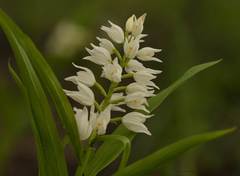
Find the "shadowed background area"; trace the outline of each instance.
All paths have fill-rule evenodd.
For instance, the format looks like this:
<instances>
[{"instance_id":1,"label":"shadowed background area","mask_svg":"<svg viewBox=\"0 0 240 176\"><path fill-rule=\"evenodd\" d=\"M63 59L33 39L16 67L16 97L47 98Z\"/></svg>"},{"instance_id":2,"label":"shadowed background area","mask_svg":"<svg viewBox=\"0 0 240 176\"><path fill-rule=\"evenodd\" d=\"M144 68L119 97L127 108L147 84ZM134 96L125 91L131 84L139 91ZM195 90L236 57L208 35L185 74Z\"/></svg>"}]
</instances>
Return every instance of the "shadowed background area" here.
<instances>
[{"instance_id":1,"label":"shadowed background area","mask_svg":"<svg viewBox=\"0 0 240 176\"><path fill-rule=\"evenodd\" d=\"M234 0L203 0L199 1L191 0L148 0L117 1L103 0L99 1L75 0L23 0L19 1L0 0L0 6L33 40L46 57L48 62L51 66L64 87L69 86L62 80L67 76L74 74L76 70L72 67L71 62L84 65L89 63L80 59L88 53L83 48L93 42L97 42L95 36L104 36L100 29L101 24L107 25L107 19L124 27L127 18L134 13L138 16L146 12L147 16L144 33L150 34L143 45L164 49L158 56L165 62L161 64L155 64L149 65L156 69L163 69L162 73L157 80L157 84L163 89L176 79L186 70L193 65L219 59L224 59L221 63L195 77L174 93L155 113L155 117L148 121L148 126L152 133L151 137L140 134L134 141L130 162L143 157L160 147L187 136L201 132L226 128L240 125L240 83L239 79L240 71L240 54L239 50L240 38L240 0ZM26 106L19 90L11 78L7 68L8 59L13 56L5 36L0 31L0 175L7 176L28 176L37 175L37 163L33 137L30 125L30 119L26 112ZM162 166L152 175L175 176L240 176L240 149L239 132L235 134L213 142L181 155L178 159ZM69 169L74 173L75 159L68 152ZM110 175L112 168L107 169L100 175Z\"/></svg>"}]
</instances>

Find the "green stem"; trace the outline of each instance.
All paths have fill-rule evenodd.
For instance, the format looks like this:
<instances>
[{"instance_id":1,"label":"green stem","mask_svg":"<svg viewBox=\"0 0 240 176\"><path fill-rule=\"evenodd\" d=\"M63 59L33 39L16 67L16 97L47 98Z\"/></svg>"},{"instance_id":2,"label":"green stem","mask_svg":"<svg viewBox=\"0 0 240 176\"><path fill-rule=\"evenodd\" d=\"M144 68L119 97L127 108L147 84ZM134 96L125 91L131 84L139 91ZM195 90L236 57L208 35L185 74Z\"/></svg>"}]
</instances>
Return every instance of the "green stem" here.
<instances>
[{"instance_id":1,"label":"green stem","mask_svg":"<svg viewBox=\"0 0 240 176\"><path fill-rule=\"evenodd\" d=\"M102 85L97 82L95 82L94 86L98 89L101 94L105 97L107 96L107 94L105 90L102 86L100 86Z\"/></svg>"},{"instance_id":2,"label":"green stem","mask_svg":"<svg viewBox=\"0 0 240 176\"><path fill-rule=\"evenodd\" d=\"M109 102L112 104L117 104L122 102L126 99L123 98L122 98Z\"/></svg>"},{"instance_id":3,"label":"green stem","mask_svg":"<svg viewBox=\"0 0 240 176\"><path fill-rule=\"evenodd\" d=\"M114 118L113 118L109 121L112 122L117 122L122 120L122 117L116 117Z\"/></svg>"},{"instance_id":4,"label":"green stem","mask_svg":"<svg viewBox=\"0 0 240 176\"><path fill-rule=\"evenodd\" d=\"M96 101L95 100L94 104L98 111L101 111L101 108L98 102Z\"/></svg>"},{"instance_id":5,"label":"green stem","mask_svg":"<svg viewBox=\"0 0 240 176\"><path fill-rule=\"evenodd\" d=\"M76 174L76 176L83 176L85 171L85 169L89 161L91 155L93 151L91 147L89 147L86 152L84 159L83 165L78 167Z\"/></svg>"},{"instance_id":6,"label":"green stem","mask_svg":"<svg viewBox=\"0 0 240 176\"><path fill-rule=\"evenodd\" d=\"M123 68L124 64L124 59L121 55L119 51L116 49L113 50L115 54L119 60L120 62L120 64Z\"/></svg>"},{"instance_id":7,"label":"green stem","mask_svg":"<svg viewBox=\"0 0 240 176\"><path fill-rule=\"evenodd\" d=\"M112 94L114 93L114 89L117 87L118 83L112 82L109 89L108 93L104 100L102 102L100 106L100 108L102 111L109 105L111 98Z\"/></svg>"},{"instance_id":8,"label":"green stem","mask_svg":"<svg viewBox=\"0 0 240 176\"><path fill-rule=\"evenodd\" d=\"M133 73L129 73L122 75L122 79L132 78L133 77Z\"/></svg>"},{"instance_id":9,"label":"green stem","mask_svg":"<svg viewBox=\"0 0 240 176\"><path fill-rule=\"evenodd\" d=\"M85 169L89 161L90 157L94 151L94 148L91 147L91 145L94 141L95 140L97 135L96 130L94 130L89 138L86 150L86 154L84 156L83 164L79 166L78 166L75 176L82 176L84 175Z\"/></svg>"},{"instance_id":10,"label":"green stem","mask_svg":"<svg viewBox=\"0 0 240 176\"><path fill-rule=\"evenodd\" d=\"M120 87L116 87L114 90L114 92L121 91L125 90L127 86L118 86Z\"/></svg>"}]
</instances>

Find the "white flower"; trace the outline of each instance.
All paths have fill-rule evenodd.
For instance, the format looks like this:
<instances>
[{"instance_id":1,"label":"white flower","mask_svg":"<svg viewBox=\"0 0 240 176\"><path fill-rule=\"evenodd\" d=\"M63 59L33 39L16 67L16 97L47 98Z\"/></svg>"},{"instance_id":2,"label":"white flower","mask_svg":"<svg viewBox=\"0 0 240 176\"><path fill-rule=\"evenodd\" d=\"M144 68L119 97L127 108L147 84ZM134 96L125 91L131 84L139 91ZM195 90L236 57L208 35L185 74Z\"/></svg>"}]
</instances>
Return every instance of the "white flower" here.
<instances>
[{"instance_id":1,"label":"white flower","mask_svg":"<svg viewBox=\"0 0 240 176\"><path fill-rule=\"evenodd\" d=\"M149 106L148 105L148 103L146 97L145 99L145 94L141 92L137 92L129 94L125 97L125 102L127 106L133 109L142 110L149 113L150 112L146 109L145 105Z\"/></svg>"},{"instance_id":2,"label":"white flower","mask_svg":"<svg viewBox=\"0 0 240 176\"><path fill-rule=\"evenodd\" d=\"M155 85L156 84L151 81L152 80L156 78L157 77L148 72L144 70L143 71L139 71L133 74L134 80L138 83L142 85L155 87L155 88L159 89L159 87Z\"/></svg>"},{"instance_id":3,"label":"white flower","mask_svg":"<svg viewBox=\"0 0 240 176\"><path fill-rule=\"evenodd\" d=\"M79 71L77 72L77 76L72 76L65 78L66 81L70 81L74 83L74 84L78 84L78 82L80 82L88 86L88 87L92 87L95 83L96 82L93 72L89 69L85 67L83 67L76 65L73 62L73 65L77 68L84 70L85 71Z\"/></svg>"},{"instance_id":4,"label":"white flower","mask_svg":"<svg viewBox=\"0 0 240 176\"><path fill-rule=\"evenodd\" d=\"M136 57L139 47L139 38L131 38L129 42L127 39L124 43L124 52L126 57L130 59L134 59L132 58Z\"/></svg>"},{"instance_id":5,"label":"white flower","mask_svg":"<svg viewBox=\"0 0 240 176\"><path fill-rule=\"evenodd\" d=\"M130 60L125 68L125 71L128 73L139 71L146 69L145 68L142 63L141 63L138 61L134 59Z\"/></svg>"},{"instance_id":6,"label":"white flower","mask_svg":"<svg viewBox=\"0 0 240 176\"><path fill-rule=\"evenodd\" d=\"M145 122L146 118L149 118L153 115L145 115L141 113L137 112L131 112L129 113L124 116L123 115L122 121L123 125L130 130L135 132L138 133L144 133L148 135L151 135L150 131L147 128L143 123Z\"/></svg>"},{"instance_id":7,"label":"white flower","mask_svg":"<svg viewBox=\"0 0 240 176\"><path fill-rule=\"evenodd\" d=\"M101 30L105 31L112 40L117 43L123 43L124 41L124 33L122 29L122 28L115 24L110 21L109 22L111 26L111 27L102 26L101 29Z\"/></svg>"},{"instance_id":8,"label":"white flower","mask_svg":"<svg viewBox=\"0 0 240 176\"><path fill-rule=\"evenodd\" d=\"M87 48L86 47L87 52L91 55L83 58L84 59L89 60L99 65L104 65L111 62L112 58L111 60L111 55L108 50L104 49L106 48L96 46L92 44L93 49L91 50Z\"/></svg>"},{"instance_id":9,"label":"white flower","mask_svg":"<svg viewBox=\"0 0 240 176\"><path fill-rule=\"evenodd\" d=\"M106 130L111 118L111 105L109 105L104 111L100 112L100 115L99 113L92 122L93 128L97 130L97 134L100 135L102 135L106 133Z\"/></svg>"},{"instance_id":10,"label":"white flower","mask_svg":"<svg viewBox=\"0 0 240 176\"><path fill-rule=\"evenodd\" d=\"M140 49L137 54L137 58L141 60L142 61L153 61L162 62L161 60L153 56L156 54L154 53L161 52L161 49L156 49L149 47L145 47L141 49Z\"/></svg>"},{"instance_id":11,"label":"white flower","mask_svg":"<svg viewBox=\"0 0 240 176\"><path fill-rule=\"evenodd\" d=\"M119 112L126 112L126 110L119 106L115 105L113 105L111 109L112 111Z\"/></svg>"},{"instance_id":12,"label":"white flower","mask_svg":"<svg viewBox=\"0 0 240 176\"><path fill-rule=\"evenodd\" d=\"M148 34L139 34L141 35L137 36L139 39L139 43L141 43L145 41L141 38L144 38L148 36Z\"/></svg>"},{"instance_id":13,"label":"white flower","mask_svg":"<svg viewBox=\"0 0 240 176\"><path fill-rule=\"evenodd\" d=\"M137 19L135 15L133 15L127 20L126 25L126 31L132 33L132 35L136 37L142 33L143 29L143 25L145 20L146 14L144 14Z\"/></svg>"},{"instance_id":14,"label":"white flower","mask_svg":"<svg viewBox=\"0 0 240 176\"><path fill-rule=\"evenodd\" d=\"M64 90L67 96L68 96L77 102L83 105L90 106L94 104L95 100L94 94L90 88L80 82L78 82L78 91L74 91Z\"/></svg>"},{"instance_id":15,"label":"white flower","mask_svg":"<svg viewBox=\"0 0 240 176\"><path fill-rule=\"evenodd\" d=\"M74 108L75 113L75 117L78 128L79 133L81 141L82 140L86 140L91 135L92 131L92 127L88 118L88 111L86 107L85 106L82 110L80 109Z\"/></svg>"},{"instance_id":16,"label":"white flower","mask_svg":"<svg viewBox=\"0 0 240 176\"><path fill-rule=\"evenodd\" d=\"M113 61L113 63L111 63L104 65L103 70L103 72L101 76L104 77L109 80L117 83L121 81L122 71L122 67L118 64L118 60L116 57Z\"/></svg>"},{"instance_id":17,"label":"white flower","mask_svg":"<svg viewBox=\"0 0 240 176\"><path fill-rule=\"evenodd\" d=\"M112 106L111 110L114 111L125 112L127 111L119 106L125 103L124 102L125 96L124 98L123 93L113 93L111 98L110 102L114 102L119 101L119 102L112 104Z\"/></svg>"},{"instance_id":18,"label":"white flower","mask_svg":"<svg viewBox=\"0 0 240 176\"><path fill-rule=\"evenodd\" d=\"M144 67L144 65L140 62L134 59L133 59L131 60L130 60L125 68L125 70L127 73L131 73L139 71L145 71L151 74L159 74L163 72L160 70L156 70Z\"/></svg>"},{"instance_id":19,"label":"white flower","mask_svg":"<svg viewBox=\"0 0 240 176\"><path fill-rule=\"evenodd\" d=\"M97 38L99 41L100 42L99 45L109 51L110 54L112 54L115 48L111 41L110 41L106 39L97 37Z\"/></svg>"},{"instance_id":20,"label":"white flower","mask_svg":"<svg viewBox=\"0 0 240 176\"><path fill-rule=\"evenodd\" d=\"M126 87L126 93L129 94L135 93L137 92L141 92L143 93L145 97L151 97L155 95L154 92L154 90L150 87L144 86L146 85L141 85L135 82L130 84Z\"/></svg>"},{"instance_id":21,"label":"white flower","mask_svg":"<svg viewBox=\"0 0 240 176\"><path fill-rule=\"evenodd\" d=\"M133 14L131 17L130 16L126 22L125 28L127 32L130 32L128 33L132 32L133 25L134 21L136 18L135 14L134 16Z\"/></svg>"}]
</instances>

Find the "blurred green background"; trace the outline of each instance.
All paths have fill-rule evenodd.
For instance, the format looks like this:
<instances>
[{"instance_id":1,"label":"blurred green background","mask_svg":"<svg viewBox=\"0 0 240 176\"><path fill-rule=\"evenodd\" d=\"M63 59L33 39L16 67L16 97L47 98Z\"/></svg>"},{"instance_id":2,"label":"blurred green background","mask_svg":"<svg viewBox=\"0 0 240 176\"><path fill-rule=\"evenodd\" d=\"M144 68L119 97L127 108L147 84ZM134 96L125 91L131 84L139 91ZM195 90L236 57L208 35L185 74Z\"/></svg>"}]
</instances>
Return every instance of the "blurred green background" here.
<instances>
[{"instance_id":1,"label":"blurred green background","mask_svg":"<svg viewBox=\"0 0 240 176\"><path fill-rule=\"evenodd\" d=\"M87 54L84 48L92 42L96 42L95 36L103 34L99 29L102 24L106 24L109 19L115 23L124 26L127 18L133 13L138 16L146 12L147 16L144 32L150 35L146 39L145 45L164 49L159 56L164 62L162 65L153 67L164 71L157 81L159 86L163 89L176 79L188 68L193 65L218 59L224 59L221 63L200 74L183 86L164 103L156 113L156 117L148 121L148 125L153 134L150 138L139 134L134 143L131 161L138 159L165 145L187 136L202 132L235 126L239 126L240 120L240 48L240 0L234 0L154 0L130 0L113 1L107 0L96 1L86 0L0 0L0 6L33 40L44 54L63 85L63 78L74 73L71 62L80 63L83 56ZM0 32L0 175L7 176L28 176L37 175L37 163L33 137L23 97L9 74L7 67L8 59L13 56L7 41L2 32ZM152 175L173 176L240 176L240 147L239 132L233 135L200 147L183 155L176 160L162 166ZM69 167L72 172L75 165L74 159L69 155ZM109 175L114 167L114 163L112 168L106 170L100 175Z\"/></svg>"}]
</instances>

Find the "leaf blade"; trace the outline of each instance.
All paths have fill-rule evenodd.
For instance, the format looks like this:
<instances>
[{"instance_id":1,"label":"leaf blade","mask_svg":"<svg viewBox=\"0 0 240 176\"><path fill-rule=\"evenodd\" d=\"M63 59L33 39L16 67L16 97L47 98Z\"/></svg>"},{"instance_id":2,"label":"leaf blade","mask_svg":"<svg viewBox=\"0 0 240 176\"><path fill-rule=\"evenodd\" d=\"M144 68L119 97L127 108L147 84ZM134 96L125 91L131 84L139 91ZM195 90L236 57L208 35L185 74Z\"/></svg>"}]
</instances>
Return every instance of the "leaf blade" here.
<instances>
[{"instance_id":1,"label":"leaf blade","mask_svg":"<svg viewBox=\"0 0 240 176\"><path fill-rule=\"evenodd\" d=\"M201 64L194 66L189 69L177 80L173 83L167 88L162 91L155 96L149 99L149 109L151 112L157 108L166 98L180 86L195 75L200 72L212 66L213 66L221 61L222 60L215 60L217 61L206 62L208 63Z\"/></svg>"},{"instance_id":2,"label":"leaf blade","mask_svg":"<svg viewBox=\"0 0 240 176\"><path fill-rule=\"evenodd\" d=\"M51 111L49 107L47 98L43 90L40 82L32 66L26 53L21 45L18 40L21 36L17 35L12 27L9 23L9 19L0 9L0 24L7 38L14 53L20 73L20 76L26 90L28 100L31 107L32 115L33 129L37 145L39 161L40 175L64 176L68 175L67 171L67 167L65 161L64 153L58 134L57 130L52 117L51 116Z\"/></svg>"},{"instance_id":3,"label":"leaf blade","mask_svg":"<svg viewBox=\"0 0 240 176\"><path fill-rule=\"evenodd\" d=\"M112 141L107 141L103 143L97 151L94 158L89 164L86 170L90 170L89 171L87 174L87 176L94 176L113 161L120 155L124 148L124 146L119 147L119 142L114 141L110 140ZM113 134L114 135L119 135L121 132L121 136L125 136L131 141L134 136L134 133L130 132L130 131L125 129L125 127L121 126L119 126L115 131Z\"/></svg>"},{"instance_id":4,"label":"leaf blade","mask_svg":"<svg viewBox=\"0 0 240 176\"><path fill-rule=\"evenodd\" d=\"M230 133L231 133L236 130L236 128L233 128L229 129L217 131L192 136L179 141L163 148L146 157L141 160L139 160L132 164L128 166L124 169L116 173L114 176L126 176L124 175L133 176L137 176L149 174L155 169L162 163L171 159L181 154L190 149L199 145L207 142L221 137Z\"/></svg>"},{"instance_id":5,"label":"leaf blade","mask_svg":"<svg viewBox=\"0 0 240 176\"><path fill-rule=\"evenodd\" d=\"M77 154L78 158L80 158L81 152L81 146L79 134L77 129L77 125L75 121L74 114L71 106L66 96L63 91L61 86L58 80L50 67L29 37L23 33L15 23L0 9L0 13L2 18L4 18L8 21L8 25L13 29L15 33L17 33L19 37L19 42L22 46L26 52L26 53L29 57L29 59L31 63L36 71L40 79L43 84L42 84L46 89L51 97L55 105L58 115L59 116L63 126L64 126L69 137Z\"/></svg>"}]
</instances>

